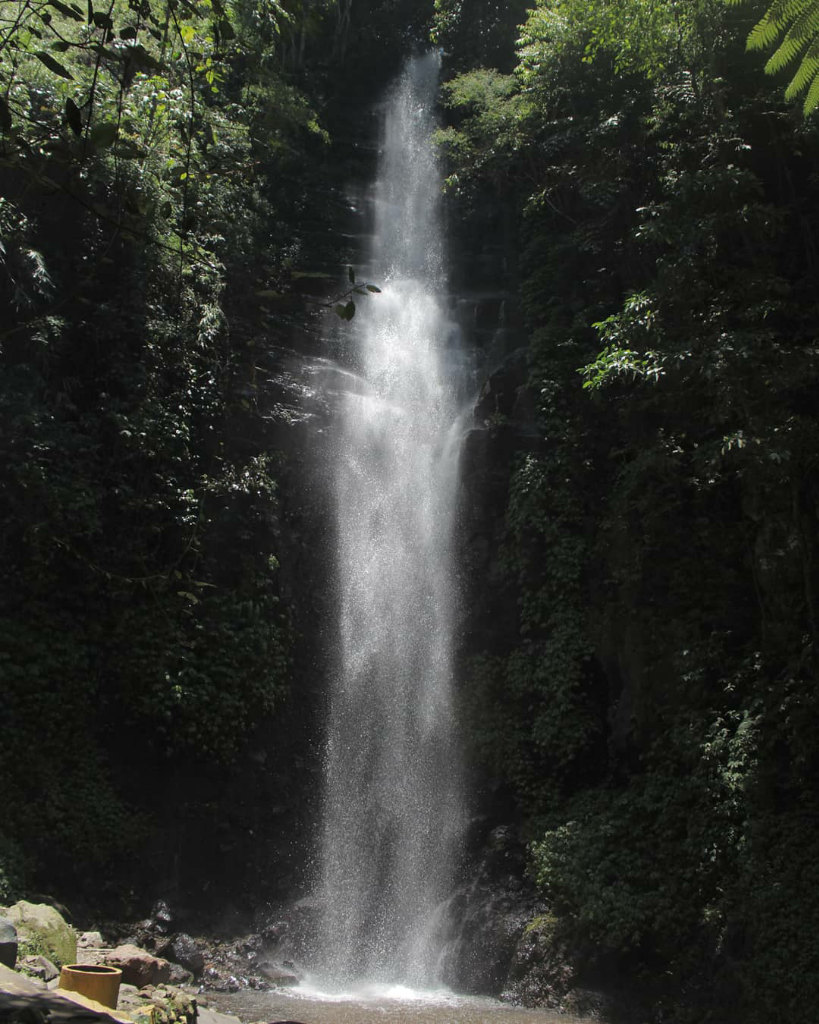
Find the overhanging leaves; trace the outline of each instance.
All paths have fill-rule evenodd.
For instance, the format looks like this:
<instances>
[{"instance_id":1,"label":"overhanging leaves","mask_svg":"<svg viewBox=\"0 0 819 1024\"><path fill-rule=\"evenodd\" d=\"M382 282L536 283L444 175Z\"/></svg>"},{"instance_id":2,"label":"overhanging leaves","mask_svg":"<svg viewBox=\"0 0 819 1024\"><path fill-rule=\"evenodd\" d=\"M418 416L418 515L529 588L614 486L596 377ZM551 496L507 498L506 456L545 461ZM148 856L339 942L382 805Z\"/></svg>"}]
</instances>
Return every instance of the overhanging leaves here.
<instances>
[{"instance_id":1,"label":"overhanging leaves","mask_svg":"<svg viewBox=\"0 0 819 1024\"><path fill-rule=\"evenodd\" d=\"M806 116L819 104L819 0L776 0L750 33L747 40L747 50L759 50L771 47L781 39L778 47L765 66L766 73L775 74L799 60L799 65L785 92L786 99L793 99L807 88L808 92L802 110ZM744 0L727 0L733 4Z\"/></svg>"},{"instance_id":2,"label":"overhanging leaves","mask_svg":"<svg viewBox=\"0 0 819 1024\"><path fill-rule=\"evenodd\" d=\"M51 55L44 51L39 51L34 54L47 68L55 74L66 79L73 81L73 76L64 66L54 59Z\"/></svg>"}]
</instances>

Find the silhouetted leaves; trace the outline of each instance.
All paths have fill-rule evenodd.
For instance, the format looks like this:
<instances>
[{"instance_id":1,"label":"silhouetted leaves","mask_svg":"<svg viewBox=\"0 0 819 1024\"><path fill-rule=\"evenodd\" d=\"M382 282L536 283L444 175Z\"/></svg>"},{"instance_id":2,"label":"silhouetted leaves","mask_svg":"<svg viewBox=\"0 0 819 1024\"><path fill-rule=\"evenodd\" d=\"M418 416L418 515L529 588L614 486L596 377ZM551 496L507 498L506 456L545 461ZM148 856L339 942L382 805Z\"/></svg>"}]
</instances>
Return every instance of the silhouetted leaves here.
<instances>
[{"instance_id":1,"label":"silhouetted leaves","mask_svg":"<svg viewBox=\"0 0 819 1024\"><path fill-rule=\"evenodd\" d=\"M72 98L67 98L65 106L65 111L66 119L71 129L77 136L81 136L82 132L82 121L80 111Z\"/></svg>"},{"instance_id":2,"label":"silhouetted leaves","mask_svg":"<svg viewBox=\"0 0 819 1024\"><path fill-rule=\"evenodd\" d=\"M66 67L54 59L51 55L44 51L37 51L35 55L47 68L55 74L61 77L73 81L73 77Z\"/></svg>"}]
</instances>

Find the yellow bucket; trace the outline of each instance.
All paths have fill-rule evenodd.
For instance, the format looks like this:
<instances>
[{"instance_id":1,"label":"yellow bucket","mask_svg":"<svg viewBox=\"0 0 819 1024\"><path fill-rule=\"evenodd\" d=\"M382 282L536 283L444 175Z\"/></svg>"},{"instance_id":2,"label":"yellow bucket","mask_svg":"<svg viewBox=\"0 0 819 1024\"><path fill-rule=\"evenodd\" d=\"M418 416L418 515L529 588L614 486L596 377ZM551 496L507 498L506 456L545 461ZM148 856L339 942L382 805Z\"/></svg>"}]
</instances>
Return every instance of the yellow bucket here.
<instances>
[{"instance_id":1,"label":"yellow bucket","mask_svg":"<svg viewBox=\"0 0 819 1024\"><path fill-rule=\"evenodd\" d=\"M122 970L108 966L84 964L62 966L59 984L60 988L77 993L111 1008L116 1009L122 974Z\"/></svg>"}]
</instances>

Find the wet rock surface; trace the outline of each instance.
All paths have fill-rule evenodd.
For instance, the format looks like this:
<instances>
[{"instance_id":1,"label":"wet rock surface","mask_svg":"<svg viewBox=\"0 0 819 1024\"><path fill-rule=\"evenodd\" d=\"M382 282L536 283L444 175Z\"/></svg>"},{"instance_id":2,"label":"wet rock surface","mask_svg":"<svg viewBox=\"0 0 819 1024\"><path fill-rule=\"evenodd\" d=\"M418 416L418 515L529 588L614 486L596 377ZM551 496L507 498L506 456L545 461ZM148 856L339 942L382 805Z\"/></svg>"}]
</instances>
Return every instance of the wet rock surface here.
<instances>
[{"instance_id":1,"label":"wet rock surface","mask_svg":"<svg viewBox=\"0 0 819 1024\"><path fill-rule=\"evenodd\" d=\"M448 920L444 981L457 991L467 991L496 997L503 991L515 953L529 922L547 909L531 886L523 882L525 850L510 827L498 826L485 837L467 882L458 889L449 901L446 913Z\"/></svg>"},{"instance_id":2,"label":"wet rock surface","mask_svg":"<svg viewBox=\"0 0 819 1024\"><path fill-rule=\"evenodd\" d=\"M598 1018L606 998L580 976L561 937L559 922L526 873L526 850L513 827L505 824L488 830L488 821L475 820L472 830L476 850L468 880L453 894L446 907L447 944L443 963L444 981L455 990L500 998L504 1002L524 1008L545 1008L582 1017Z\"/></svg>"},{"instance_id":3,"label":"wet rock surface","mask_svg":"<svg viewBox=\"0 0 819 1024\"><path fill-rule=\"evenodd\" d=\"M4 917L0 917L0 964L13 969L16 962L18 947L18 941L17 930L11 921Z\"/></svg>"},{"instance_id":4,"label":"wet rock surface","mask_svg":"<svg viewBox=\"0 0 819 1024\"><path fill-rule=\"evenodd\" d=\"M158 947L157 953L166 958L172 963L180 966L190 973L195 978L201 976L205 967L205 955L192 937L184 933L179 933L174 936L166 943Z\"/></svg>"}]
</instances>

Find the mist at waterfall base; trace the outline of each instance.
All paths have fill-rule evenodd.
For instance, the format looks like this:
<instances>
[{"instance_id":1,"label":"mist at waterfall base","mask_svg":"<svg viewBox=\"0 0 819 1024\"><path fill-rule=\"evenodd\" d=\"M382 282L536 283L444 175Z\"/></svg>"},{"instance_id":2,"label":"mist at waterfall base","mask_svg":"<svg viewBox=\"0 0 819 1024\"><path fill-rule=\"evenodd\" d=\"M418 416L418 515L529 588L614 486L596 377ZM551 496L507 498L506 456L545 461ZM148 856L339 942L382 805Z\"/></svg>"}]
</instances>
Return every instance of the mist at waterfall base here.
<instances>
[{"instance_id":1,"label":"mist at waterfall base","mask_svg":"<svg viewBox=\"0 0 819 1024\"><path fill-rule=\"evenodd\" d=\"M546 1010L527 1010L506 1005L490 999L460 997L444 992L419 993L399 987L362 986L361 991L332 996L299 988L292 992L260 992L249 989L235 993L208 994L207 1003L221 1011L238 1016L244 1021L296 1021L300 1024L415 1024L550 1024L588 1024L588 1019Z\"/></svg>"}]
</instances>

